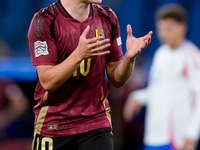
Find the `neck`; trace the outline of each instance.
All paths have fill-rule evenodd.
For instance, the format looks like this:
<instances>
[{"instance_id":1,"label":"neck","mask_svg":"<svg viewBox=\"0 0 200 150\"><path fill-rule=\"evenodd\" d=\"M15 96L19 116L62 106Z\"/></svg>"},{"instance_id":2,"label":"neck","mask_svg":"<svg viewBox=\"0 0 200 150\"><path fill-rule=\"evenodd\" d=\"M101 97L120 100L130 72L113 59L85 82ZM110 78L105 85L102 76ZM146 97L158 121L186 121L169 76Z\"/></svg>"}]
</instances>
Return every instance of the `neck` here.
<instances>
[{"instance_id":1,"label":"neck","mask_svg":"<svg viewBox=\"0 0 200 150\"><path fill-rule=\"evenodd\" d=\"M81 0L61 0L61 2L63 6L68 12L72 17L80 22L81 22L85 21L88 17L90 12L90 3L82 2L79 1Z\"/></svg>"},{"instance_id":2,"label":"neck","mask_svg":"<svg viewBox=\"0 0 200 150\"><path fill-rule=\"evenodd\" d=\"M178 40L172 44L170 44L171 49L175 49L181 45L185 39L186 38Z\"/></svg>"}]
</instances>

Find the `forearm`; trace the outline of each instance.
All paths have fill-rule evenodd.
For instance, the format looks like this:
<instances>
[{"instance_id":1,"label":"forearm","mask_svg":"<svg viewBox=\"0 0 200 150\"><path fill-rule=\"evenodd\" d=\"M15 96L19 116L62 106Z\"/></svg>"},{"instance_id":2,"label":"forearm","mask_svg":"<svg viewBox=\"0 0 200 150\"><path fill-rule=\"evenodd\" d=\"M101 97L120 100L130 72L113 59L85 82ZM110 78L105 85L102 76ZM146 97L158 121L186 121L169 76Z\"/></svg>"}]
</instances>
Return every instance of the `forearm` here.
<instances>
[{"instance_id":1,"label":"forearm","mask_svg":"<svg viewBox=\"0 0 200 150\"><path fill-rule=\"evenodd\" d=\"M52 92L56 90L59 87L66 81L71 77L74 72L79 66L82 60L77 57L76 57L75 53L73 53L61 63L54 66L48 67L44 66L38 66L36 67L39 73L39 78L42 85L45 90L48 91Z\"/></svg>"},{"instance_id":2,"label":"forearm","mask_svg":"<svg viewBox=\"0 0 200 150\"><path fill-rule=\"evenodd\" d=\"M117 87L118 88L119 88L126 84L126 83L130 77L133 71L134 66L135 62L135 58L131 59L130 59L125 55L124 57L118 65L116 65L110 74L109 79L109 80L113 86Z\"/></svg>"},{"instance_id":3,"label":"forearm","mask_svg":"<svg viewBox=\"0 0 200 150\"><path fill-rule=\"evenodd\" d=\"M126 47L127 51L126 54L121 62L115 67L115 64L110 63L108 66L109 66L107 70L111 70L111 72L107 71L109 79L112 85L118 88L124 85L132 74L134 65L135 59L140 53L143 49L145 49L150 42L151 40L152 31L151 31L146 35L142 37L138 38L135 38L132 34L132 29L130 25L127 25L127 34Z\"/></svg>"}]
</instances>

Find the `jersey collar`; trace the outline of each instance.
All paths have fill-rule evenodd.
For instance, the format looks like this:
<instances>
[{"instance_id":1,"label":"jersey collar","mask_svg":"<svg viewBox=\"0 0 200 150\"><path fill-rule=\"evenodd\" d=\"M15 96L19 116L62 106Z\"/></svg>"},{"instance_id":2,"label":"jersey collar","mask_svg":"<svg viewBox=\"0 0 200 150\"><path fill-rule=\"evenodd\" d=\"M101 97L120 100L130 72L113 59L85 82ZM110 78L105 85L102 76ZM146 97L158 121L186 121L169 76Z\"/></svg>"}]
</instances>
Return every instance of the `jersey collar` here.
<instances>
[{"instance_id":1,"label":"jersey collar","mask_svg":"<svg viewBox=\"0 0 200 150\"><path fill-rule=\"evenodd\" d=\"M58 0L57 5L58 8L62 15L67 18L72 18L73 20L73 18L64 7L61 2L61 0ZM93 12L92 3L90 6L90 12L88 18L92 16L93 16Z\"/></svg>"}]
</instances>

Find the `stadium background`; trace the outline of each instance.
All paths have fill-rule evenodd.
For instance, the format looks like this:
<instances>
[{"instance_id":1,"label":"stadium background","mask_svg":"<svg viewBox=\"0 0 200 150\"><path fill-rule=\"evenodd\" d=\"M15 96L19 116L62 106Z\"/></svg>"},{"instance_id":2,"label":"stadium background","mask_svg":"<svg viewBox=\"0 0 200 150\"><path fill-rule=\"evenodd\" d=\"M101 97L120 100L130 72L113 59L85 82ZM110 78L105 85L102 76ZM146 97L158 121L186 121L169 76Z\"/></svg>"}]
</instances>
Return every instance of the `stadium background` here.
<instances>
[{"instance_id":1,"label":"stadium background","mask_svg":"<svg viewBox=\"0 0 200 150\"><path fill-rule=\"evenodd\" d=\"M5 1L1 0L0 19L0 40L6 43L10 50L10 57L3 58L2 56L0 59L0 75L4 75L9 77L15 80L22 88L30 100L32 106L35 105L34 101L33 96L36 80L36 76L35 67L31 66L31 61L30 61L28 45L27 46L26 37L27 33L30 22L35 12L41 8L47 6L56 1L54 0L13 0L9 0ZM103 0L102 4L110 6L116 13L118 17L121 29L122 40L123 44L123 51L125 54L126 27L127 24L132 24L133 34L136 37L142 36L152 30L154 33L151 44L140 54L149 60L151 60L154 53L159 44L156 34L155 28L154 15L157 8L163 4L172 2L181 4L187 9L189 18L188 19L188 32L187 37L195 43L200 48L200 37L199 39L200 31L200 0ZM32 135L32 131L30 129L30 135ZM148 60L148 64L152 63ZM32 112L32 108L30 111Z\"/></svg>"}]
</instances>

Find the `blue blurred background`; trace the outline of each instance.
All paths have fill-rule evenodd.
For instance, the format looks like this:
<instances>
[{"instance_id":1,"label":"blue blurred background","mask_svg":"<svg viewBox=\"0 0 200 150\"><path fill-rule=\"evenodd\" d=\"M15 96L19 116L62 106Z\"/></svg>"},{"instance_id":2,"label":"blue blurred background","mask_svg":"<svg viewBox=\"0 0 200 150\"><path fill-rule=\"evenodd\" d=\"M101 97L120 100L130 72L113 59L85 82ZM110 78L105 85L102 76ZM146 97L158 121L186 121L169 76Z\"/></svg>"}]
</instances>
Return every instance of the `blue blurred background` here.
<instances>
[{"instance_id":1,"label":"blue blurred background","mask_svg":"<svg viewBox=\"0 0 200 150\"><path fill-rule=\"evenodd\" d=\"M35 104L33 97L34 90L36 82L36 72L35 68L31 64L30 56L26 38L30 22L35 12L42 8L47 6L57 0L1 0L0 19L0 40L2 41L7 45L10 52L8 57L0 57L0 76L5 76L9 77L18 83L28 97L30 101L32 108ZM199 47L200 47L200 37L199 39L200 31L200 0L122 0L103 0L102 4L110 6L114 10L118 17L121 29L121 33L123 45L123 53L125 54L126 51L125 46L126 38L127 34L126 29L127 24L131 24L133 31L133 36L138 37L143 36L151 30L154 32L151 43L140 55L145 57L145 59L149 60L147 66L150 64L155 51L158 47L159 43L158 39L156 35L154 17L155 11L162 5L166 3L178 3L183 5L187 9L189 18L188 19L188 30L187 37ZM136 142L140 143L142 139L138 138L141 140ZM32 135L32 132L29 133Z\"/></svg>"}]
</instances>

